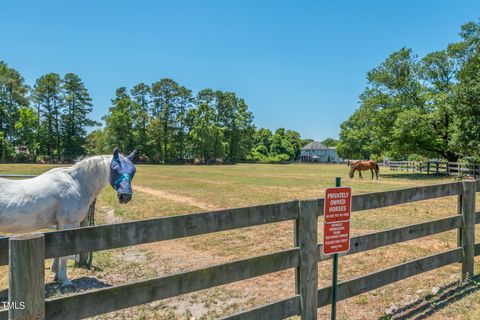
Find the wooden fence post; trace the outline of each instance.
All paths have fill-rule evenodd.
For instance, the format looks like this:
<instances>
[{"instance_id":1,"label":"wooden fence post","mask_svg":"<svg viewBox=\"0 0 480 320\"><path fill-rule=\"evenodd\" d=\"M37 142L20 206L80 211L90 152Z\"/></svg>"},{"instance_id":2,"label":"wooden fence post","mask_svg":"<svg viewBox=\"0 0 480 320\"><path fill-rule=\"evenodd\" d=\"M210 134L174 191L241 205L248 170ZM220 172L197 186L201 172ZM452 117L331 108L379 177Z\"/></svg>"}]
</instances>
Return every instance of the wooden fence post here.
<instances>
[{"instance_id":1,"label":"wooden fence post","mask_svg":"<svg viewBox=\"0 0 480 320\"><path fill-rule=\"evenodd\" d=\"M45 319L45 245L43 234L30 234L16 236L9 238L9 295L8 299L9 305L9 320L41 320Z\"/></svg>"},{"instance_id":2,"label":"wooden fence post","mask_svg":"<svg viewBox=\"0 0 480 320\"><path fill-rule=\"evenodd\" d=\"M462 201L462 194L459 194L457 197L457 214L462 215L463 210L461 209L463 208ZM461 227L457 229L457 247L462 247L462 227Z\"/></svg>"},{"instance_id":3,"label":"wooden fence post","mask_svg":"<svg viewBox=\"0 0 480 320\"><path fill-rule=\"evenodd\" d=\"M462 182L463 190L461 203L462 213L462 229L461 233L462 247L462 278L463 280L474 275L475 238L475 212L476 190L476 181L467 180Z\"/></svg>"},{"instance_id":4,"label":"wooden fence post","mask_svg":"<svg viewBox=\"0 0 480 320\"><path fill-rule=\"evenodd\" d=\"M317 245L318 239L318 227L317 222L318 204L316 200L311 200L307 201L299 201L298 235L300 251L300 263L298 277L301 300L301 320L317 320L318 291L318 249Z\"/></svg>"}]
</instances>

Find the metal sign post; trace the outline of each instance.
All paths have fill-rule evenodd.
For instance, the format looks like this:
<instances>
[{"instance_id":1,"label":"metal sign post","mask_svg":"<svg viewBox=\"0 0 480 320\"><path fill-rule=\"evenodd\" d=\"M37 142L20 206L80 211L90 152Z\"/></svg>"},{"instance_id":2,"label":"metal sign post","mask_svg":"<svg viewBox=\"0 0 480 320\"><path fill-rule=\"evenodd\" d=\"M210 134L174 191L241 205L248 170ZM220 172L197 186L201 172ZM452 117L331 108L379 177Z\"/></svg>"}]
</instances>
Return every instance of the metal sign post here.
<instances>
[{"instance_id":1,"label":"metal sign post","mask_svg":"<svg viewBox=\"0 0 480 320\"><path fill-rule=\"evenodd\" d=\"M336 187L326 189L324 203L325 203L324 214L324 232L323 251L324 255L333 254L332 292L332 306L331 319L336 320L336 311L338 272L338 253L343 252L348 252L350 247L350 224L351 202L351 188L347 187L341 187L341 177L336 177Z\"/></svg>"}]
</instances>

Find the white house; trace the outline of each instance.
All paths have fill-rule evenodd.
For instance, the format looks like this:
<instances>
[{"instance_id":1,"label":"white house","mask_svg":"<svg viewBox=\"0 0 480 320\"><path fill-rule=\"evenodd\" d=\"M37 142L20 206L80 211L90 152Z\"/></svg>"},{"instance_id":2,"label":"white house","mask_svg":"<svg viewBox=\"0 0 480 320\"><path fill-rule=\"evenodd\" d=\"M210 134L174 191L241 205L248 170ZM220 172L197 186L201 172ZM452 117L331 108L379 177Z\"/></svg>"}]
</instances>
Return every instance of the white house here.
<instances>
[{"instance_id":1,"label":"white house","mask_svg":"<svg viewBox=\"0 0 480 320\"><path fill-rule=\"evenodd\" d=\"M335 147L326 147L318 141L313 141L301 148L301 153L299 159L302 162L338 162L342 160L339 158Z\"/></svg>"}]
</instances>

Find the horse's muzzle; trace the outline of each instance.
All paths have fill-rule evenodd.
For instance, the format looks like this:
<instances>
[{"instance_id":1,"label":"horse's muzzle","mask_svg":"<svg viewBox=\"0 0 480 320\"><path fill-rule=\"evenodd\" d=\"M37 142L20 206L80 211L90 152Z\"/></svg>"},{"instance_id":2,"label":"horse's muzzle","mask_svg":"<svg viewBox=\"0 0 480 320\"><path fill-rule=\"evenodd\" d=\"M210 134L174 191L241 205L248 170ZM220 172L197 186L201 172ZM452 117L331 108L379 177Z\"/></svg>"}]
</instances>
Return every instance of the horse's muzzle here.
<instances>
[{"instance_id":1,"label":"horse's muzzle","mask_svg":"<svg viewBox=\"0 0 480 320\"><path fill-rule=\"evenodd\" d=\"M132 198L132 194L124 193L118 193L118 198L120 203L125 204L129 202Z\"/></svg>"}]
</instances>

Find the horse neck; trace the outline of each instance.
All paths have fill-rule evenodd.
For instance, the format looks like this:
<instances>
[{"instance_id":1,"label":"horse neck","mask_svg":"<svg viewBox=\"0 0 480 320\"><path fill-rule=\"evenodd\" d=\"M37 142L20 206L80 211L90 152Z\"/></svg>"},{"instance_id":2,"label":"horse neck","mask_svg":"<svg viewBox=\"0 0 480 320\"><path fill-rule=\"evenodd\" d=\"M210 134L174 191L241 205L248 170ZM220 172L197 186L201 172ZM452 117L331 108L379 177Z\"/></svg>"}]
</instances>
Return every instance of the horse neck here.
<instances>
[{"instance_id":1,"label":"horse neck","mask_svg":"<svg viewBox=\"0 0 480 320\"><path fill-rule=\"evenodd\" d=\"M72 177L78 181L82 187L82 191L93 200L93 199L97 197L98 195L109 182L109 167L112 157L113 156L97 156L90 159L84 161L92 161L95 163L85 164L79 164L72 173Z\"/></svg>"},{"instance_id":2,"label":"horse neck","mask_svg":"<svg viewBox=\"0 0 480 320\"><path fill-rule=\"evenodd\" d=\"M356 165L352 164L350 166L350 176L355 173L356 169L357 171Z\"/></svg>"}]
</instances>

